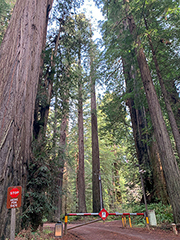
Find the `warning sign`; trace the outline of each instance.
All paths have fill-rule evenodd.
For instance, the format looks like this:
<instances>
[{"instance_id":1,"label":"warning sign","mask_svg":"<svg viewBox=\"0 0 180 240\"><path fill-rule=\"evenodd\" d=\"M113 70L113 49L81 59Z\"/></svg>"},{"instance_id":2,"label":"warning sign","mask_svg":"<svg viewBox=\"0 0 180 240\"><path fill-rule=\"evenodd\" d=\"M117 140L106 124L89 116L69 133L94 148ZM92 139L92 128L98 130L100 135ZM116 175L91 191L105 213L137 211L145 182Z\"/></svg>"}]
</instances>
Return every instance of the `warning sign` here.
<instances>
[{"instance_id":1,"label":"warning sign","mask_svg":"<svg viewBox=\"0 0 180 240\"><path fill-rule=\"evenodd\" d=\"M15 208L19 208L21 206L21 202L22 188L21 186L13 186L8 188L7 197L7 207L8 209Z\"/></svg>"},{"instance_id":2,"label":"warning sign","mask_svg":"<svg viewBox=\"0 0 180 240\"><path fill-rule=\"evenodd\" d=\"M103 208L99 213L99 216L104 220L108 217L109 213Z\"/></svg>"}]
</instances>

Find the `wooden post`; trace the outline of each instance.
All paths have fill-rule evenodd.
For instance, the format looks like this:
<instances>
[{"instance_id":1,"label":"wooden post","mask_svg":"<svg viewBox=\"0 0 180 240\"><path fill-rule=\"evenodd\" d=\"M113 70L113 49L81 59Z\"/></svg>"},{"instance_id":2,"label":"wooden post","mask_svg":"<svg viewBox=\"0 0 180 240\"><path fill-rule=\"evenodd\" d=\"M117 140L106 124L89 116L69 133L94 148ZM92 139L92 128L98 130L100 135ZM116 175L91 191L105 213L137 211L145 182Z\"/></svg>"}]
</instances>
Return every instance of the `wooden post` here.
<instances>
[{"instance_id":1,"label":"wooden post","mask_svg":"<svg viewBox=\"0 0 180 240\"><path fill-rule=\"evenodd\" d=\"M12 208L11 211L11 229L10 236L10 240L14 240L15 238L15 234L16 220L16 208Z\"/></svg>"}]
</instances>

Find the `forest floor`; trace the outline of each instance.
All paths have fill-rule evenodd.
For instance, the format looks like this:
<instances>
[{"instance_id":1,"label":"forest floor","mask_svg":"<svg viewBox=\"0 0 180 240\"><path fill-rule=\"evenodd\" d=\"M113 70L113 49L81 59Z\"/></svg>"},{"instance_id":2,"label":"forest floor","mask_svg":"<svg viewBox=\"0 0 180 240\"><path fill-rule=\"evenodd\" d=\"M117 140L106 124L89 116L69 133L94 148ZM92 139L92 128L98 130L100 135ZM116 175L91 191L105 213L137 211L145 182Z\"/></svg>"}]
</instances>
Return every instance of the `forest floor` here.
<instances>
[{"instance_id":1,"label":"forest floor","mask_svg":"<svg viewBox=\"0 0 180 240\"><path fill-rule=\"evenodd\" d=\"M61 239L64 240L180 240L180 234L176 235L170 230L164 230L155 228L151 228L149 232L146 228L141 228L137 227L129 228L130 227L123 228L121 221L117 220L116 221L106 222L98 222L81 227L69 230L67 235L64 235ZM29 232L24 230L20 233L18 235L15 239L18 240L23 240L27 239L32 240L43 240L41 239L49 240L60 239L54 237L54 229L55 223L47 223L43 225L43 230L39 231L35 234L32 234L29 230ZM75 223L68 224L68 229L79 224Z\"/></svg>"}]
</instances>

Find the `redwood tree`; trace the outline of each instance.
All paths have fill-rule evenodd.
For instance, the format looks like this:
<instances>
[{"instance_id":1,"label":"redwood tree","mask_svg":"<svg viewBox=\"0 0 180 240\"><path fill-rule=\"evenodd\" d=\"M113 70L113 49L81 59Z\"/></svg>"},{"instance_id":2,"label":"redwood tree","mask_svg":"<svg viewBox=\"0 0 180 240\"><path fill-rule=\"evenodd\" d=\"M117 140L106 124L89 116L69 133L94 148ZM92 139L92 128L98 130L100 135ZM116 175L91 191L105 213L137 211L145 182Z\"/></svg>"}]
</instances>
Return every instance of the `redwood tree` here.
<instances>
[{"instance_id":1,"label":"redwood tree","mask_svg":"<svg viewBox=\"0 0 180 240\"><path fill-rule=\"evenodd\" d=\"M136 44L135 51L136 49L137 58L142 80L144 87L148 104L150 114L154 130L154 134L156 139L159 150L160 156L162 161L162 165L166 182L167 184L167 189L170 200L173 210L174 221L179 223L180 219L180 206L179 202L180 194L180 174L179 170L174 154L170 140L162 113L161 109L152 79L148 64L147 63L143 48L142 48L140 40L137 35L137 31L135 22L133 16L128 14L128 8L126 8L126 11L129 25L129 29L132 36ZM128 1L124 0L124 4Z\"/></svg>"},{"instance_id":2,"label":"redwood tree","mask_svg":"<svg viewBox=\"0 0 180 240\"><path fill-rule=\"evenodd\" d=\"M33 123L35 102L39 77L41 71L42 59L41 57L43 49L45 45L48 17L52 4L53 0L27 1L21 0L17 0L11 19L3 40L0 51L0 74L1 78L0 85L0 175L1 179L0 184L0 210L1 214L0 225L0 236L7 236L7 229L6 227L9 221L8 212L5 205L6 199L7 187L14 185L21 185L23 188L23 197L26 190L27 172L31 156L31 146L33 127ZM20 219L17 223L17 228L20 228Z\"/></svg>"},{"instance_id":3,"label":"redwood tree","mask_svg":"<svg viewBox=\"0 0 180 240\"><path fill-rule=\"evenodd\" d=\"M78 63L79 72L78 87L78 144L79 148L78 171L77 178L78 198L78 208L79 212L86 212L85 192L85 187L84 168L84 136L83 117L83 93L82 84L81 65L81 40L79 40L79 44Z\"/></svg>"},{"instance_id":4,"label":"redwood tree","mask_svg":"<svg viewBox=\"0 0 180 240\"><path fill-rule=\"evenodd\" d=\"M89 40L89 23L86 19L84 14L80 14L76 16L77 31L76 35L77 47L77 51L78 73L78 144L79 148L78 163L77 184L78 206L79 212L86 212L85 190L85 186L84 167L84 136L83 115L83 102L84 98L83 77L83 68L81 62L85 60L85 54L89 45L88 46Z\"/></svg>"},{"instance_id":5,"label":"redwood tree","mask_svg":"<svg viewBox=\"0 0 180 240\"><path fill-rule=\"evenodd\" d=\"M101 206L102 202L100 202L101 197L100 196L100 179L99 181L100 173L100 168L99 149L98 132L97 115L96 100L95 81L96 81L95 76L95 64L93 44L91 40L90 57L90 64L91 72L90 70L91 90L91 127L92 147L92 182L93 202L93 212L98 212L101 210Z\"/></svg>"}]
</instances>

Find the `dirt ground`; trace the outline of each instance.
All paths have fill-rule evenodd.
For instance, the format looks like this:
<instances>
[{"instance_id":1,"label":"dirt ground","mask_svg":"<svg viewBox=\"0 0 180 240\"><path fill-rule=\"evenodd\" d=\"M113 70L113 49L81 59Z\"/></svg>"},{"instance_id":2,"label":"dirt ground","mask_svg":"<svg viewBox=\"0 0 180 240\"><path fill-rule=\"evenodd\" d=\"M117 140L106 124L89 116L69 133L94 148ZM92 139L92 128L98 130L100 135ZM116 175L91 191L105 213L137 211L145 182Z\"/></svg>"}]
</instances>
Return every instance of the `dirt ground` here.
<instances>
[{"instance_id":1,"label":"dirt ground","mask_svg":"<svg viewBox=\"0 0 180 240\"><path fill-rule=\"evenodd\" d=\"M123 228L122 225L121 221L115 220L117 221L108 222L102 223L104 222L98 222L80 227L74 229L68 230L68 234L62 237L61 239L66 240L78 240L76 239L83 240L180 240L180 232L177 236L170 230L164 230L152 228L149 232L146 228ZM53 230L55 224L44 224L43 228L45 229L49 229ZM74 226L79 224L68 224L68 229L69 229Z\"/></svg>"}]
</instances>

